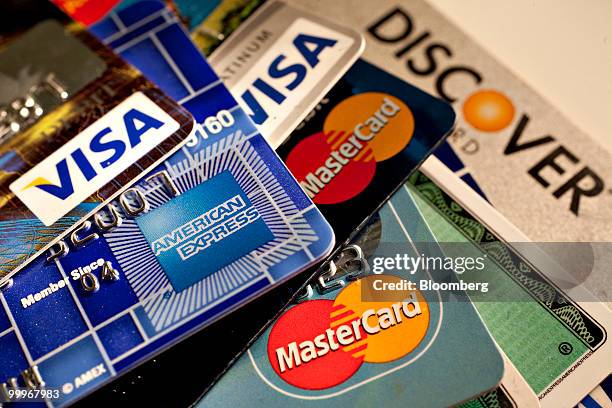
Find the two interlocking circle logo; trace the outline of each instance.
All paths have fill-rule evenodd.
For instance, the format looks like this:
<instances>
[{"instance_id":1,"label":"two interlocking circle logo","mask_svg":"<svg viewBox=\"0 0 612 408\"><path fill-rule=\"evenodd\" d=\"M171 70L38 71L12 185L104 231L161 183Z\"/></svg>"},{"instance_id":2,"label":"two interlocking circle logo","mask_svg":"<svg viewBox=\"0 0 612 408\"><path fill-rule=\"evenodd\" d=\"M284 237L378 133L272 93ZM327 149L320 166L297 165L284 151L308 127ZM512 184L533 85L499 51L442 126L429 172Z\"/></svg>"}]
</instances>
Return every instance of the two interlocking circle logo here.
<instances>
[{"instance_id":1,"label":"two interlocking circle logo","mask_svg":"<svg viewBox=\"0 0 612 408\"><path fill-rule=\"evenodd\" d=\"M326 389L340 384L353 376L364 363L387 363L401 358L412 352L425 338L430 322L429 306L419 291L394 291L393 299L400 298L404 300L364 301L364 289L370 289L376 279L392 283L402 282L399 277L387 275L370 275L348 285L338 295L335 300L320 299L307 301L291 308L277 321L270 332L267 351L271 366L283 380L296 387L312 390Z\"/></svg>"},{"instance_id":2,"label":"two interlocking circle logo","mask_svg":"<svg viewBox=\"0 0 612 408\"><path fill-rule=\"evenodd\" d=\"M386 160L396 155L405 148L413 136L415 124L413 114L407 105L399 99L386 93L370 92L352 96L342 101L332 109L324 121L323 130L300 141L289 154L286 161L287 166L316 204L333 204L346 201L356 196L369 185L376 172L376 163Z\"/></svg>"}]
</instances>

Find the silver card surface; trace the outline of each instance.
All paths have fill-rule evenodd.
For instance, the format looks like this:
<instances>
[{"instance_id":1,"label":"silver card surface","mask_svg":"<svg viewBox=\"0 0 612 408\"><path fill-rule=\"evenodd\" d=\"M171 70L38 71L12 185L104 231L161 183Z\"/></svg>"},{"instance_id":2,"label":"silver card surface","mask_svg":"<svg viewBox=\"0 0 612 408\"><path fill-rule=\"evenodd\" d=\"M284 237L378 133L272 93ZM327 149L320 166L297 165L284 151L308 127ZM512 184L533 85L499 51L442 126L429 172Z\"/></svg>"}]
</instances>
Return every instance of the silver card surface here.
<instances>
[{"instance_id":1,"label":"silver card surface","mask_svg":"<svg viewBox=\"0 0 612 408\"><path fill-rule=\"evenodd\" d=\"M243 108L247 111L261 133L274 148L278 147L360 55L363 49L363 39L360 33L295 9L281 2L272 2L263 6L211 55L208 60Z\"/></svg>"}]
</instances>

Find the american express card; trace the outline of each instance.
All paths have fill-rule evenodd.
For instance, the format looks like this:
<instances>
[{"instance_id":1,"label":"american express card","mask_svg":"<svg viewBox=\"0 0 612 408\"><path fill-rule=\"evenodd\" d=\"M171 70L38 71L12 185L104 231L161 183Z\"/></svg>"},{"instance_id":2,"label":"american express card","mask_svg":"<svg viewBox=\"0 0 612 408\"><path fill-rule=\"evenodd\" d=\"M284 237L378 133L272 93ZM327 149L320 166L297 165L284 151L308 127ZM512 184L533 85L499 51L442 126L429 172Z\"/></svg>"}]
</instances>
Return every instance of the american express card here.
<instances>
[{"instance_id":1,"label":"american express card","mask_svg":"<svg viewBox=\"0 0 612 408\"><path fill-rule=\"evenodd\" d=\"M0 370L1 389L10 390L17 386L59 391L45 398L46 403L60 407L80 398L223 315L268 290L327 255L335 240L328 224L192 44L174 16L159 2L142 2L121 11L93 28L96 34L112 28L111 22L121 22L108 43L135 65L145 64L144 73L192 112L200 126L184 146L85 222L79 223L74 232L15 275L13 286L1 292L2 321L9 325L0 327L0 349L12 351L1 355ZM142 30L141 20L155 23Z\"/></svg>"},{"instance_id":2,"label":"american express card","mask_svg":"<svg viewBox=\"0 0 612 408\"><path fill-rule=\"evenodd\" d=\"M72 22L53 5L45 1L4 1L0 7L0 41L2 45L0 52L0 286L8 284L9 275L46 247L112 196L117 194L132 179L161 161L185 141L193 127L193 120L190 114L158 90L137 71L130 67L76 23Z\"/></svg>"},{"instance_id":3,"label":"american express card","mask_svg":"<svg viewBox=\"0 0 612 408\"><path fill-rule=\"evenodd\" d=\"M282 144L294 129L360 55L363 50L363 40L361 35L352 30L299 11L281 2L271 2L262 6L208 58L210 63L270 144L275 148Z\"/></svg>"},{"instance_id":4,"label":"american express card","mask_svg":"<svg viewBox=\"0 0 612 408\"><path fill-rule=\"evenodd\" d=\"M580 242L569 251L567 245L544 245L545 249L563 265L575 265L571 270L575 286L582 283L602 300L610 301L612 276L608 271L612 254L608 246L604 252L601 246L587 244L612 241L612 195L609 190L612 179L611 154L578 128L519 78L493 58L475 42L424 1L394 0L361 3L357 8L352 0L329 1L311 0L291 2L297 7L322 16L334 15L338 22L360 31L366 39L365 59L453 104L458 114L458 125L448 143L435 154L471 187L482 195L510 221L523 231L533 242ZM592 260L576 264L576 258Z\"/></svg>"},{"instance_id":5,"label":"american express card","mask_svg":"<svg viewBox=\"0 0 612 408\"><path fill-rule=\"evenodd\" d=\"M504 364L496 346L464 292L455 292L452 298L447 298L440 292L405 288L376 291L384 284L398 285L403 281L436 280L442 275L427 267L412 271L389 271L378 275L372 267L374 258L390 255L390 247L409 256L440 256L442 252L407 190L402 189L396 193L356 240L334 261L334 268L324 272L320 279L301 296L299 303L288 308L201 400L199 407L229 405L239 407L254 406L374 406L382 401L389 407L438 407L455 405L496 386L501 378ZM497 398L498 394L490 394L489 399ZM246 388L248 393L239 391Z\"/></svg>"},{"instance_id":6,"label":"american express card","mask_svg":"<svg viewBox=\"0 0 612 408\"><path fill-rule=\"evenodd\" d=\"M297 173L298 167L291 171L303 178L302 185L309 183L313 177L322 177L321 196L313 199L334 229L338 244L345 243L351 236L383 203L445 136L453 126L454 114L448 105L389 75L363 61L358 61L320 103L280 149L281 157L292 157L293 165L307 169L306 173ZM312 271L298 276L213 325L153 361L149 361L135 372L118 381L114 387L127 394L121 399L125 403L148 400L148 389L163 386L166 380L160 373L180 370L186 358L198 367L198 377L182 378L183 393L179 396L157 396L150 402L159 402L176 403L178 397L182 403L190 404L227 366L232 359L243 350L251 338L279 312L312 275ZM111 403L117 399L117 394L106 388L103 394L96 394L96 401ZM355 128L369 142L351 135ZM210 347L217 348L213 356L207 351ZM332 144L326 137L336 136ZM355 109L353 104L360 104L360 109ZM349 147L338 147L348 143Z\"/></svg>"}]
</instances>

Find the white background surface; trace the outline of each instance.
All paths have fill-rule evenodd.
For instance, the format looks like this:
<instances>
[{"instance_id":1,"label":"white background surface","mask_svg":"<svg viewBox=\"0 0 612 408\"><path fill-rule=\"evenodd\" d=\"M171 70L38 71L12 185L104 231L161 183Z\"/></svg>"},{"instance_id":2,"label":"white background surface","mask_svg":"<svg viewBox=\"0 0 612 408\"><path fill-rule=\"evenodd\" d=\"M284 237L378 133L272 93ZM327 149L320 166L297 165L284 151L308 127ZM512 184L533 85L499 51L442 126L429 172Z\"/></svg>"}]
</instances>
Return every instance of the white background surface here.
<instances>
[{"instance_id":1,"label":"white background surface","mask_svg":"<svg viewBox=\"0 0 612 408\"><path fill-rule=\"evenodd\" d=\"M473 38L562 112L573 122L612 152L612 0L441 0L427 0Z\"/></svg>"}]
</instances>

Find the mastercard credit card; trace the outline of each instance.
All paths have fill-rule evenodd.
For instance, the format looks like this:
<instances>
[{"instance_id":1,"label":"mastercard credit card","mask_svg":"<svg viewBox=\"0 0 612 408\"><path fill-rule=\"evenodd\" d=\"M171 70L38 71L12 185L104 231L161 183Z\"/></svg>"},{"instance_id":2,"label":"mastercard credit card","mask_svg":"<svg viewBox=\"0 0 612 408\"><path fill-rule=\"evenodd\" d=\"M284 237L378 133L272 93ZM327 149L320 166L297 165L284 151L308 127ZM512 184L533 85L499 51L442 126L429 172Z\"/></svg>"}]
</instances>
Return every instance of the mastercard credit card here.
<instances>
[{"instance_id":1,"label":"mastercard credit card","mask_svg":"<svg viewBox=\"0 0 612 408\"><path fill-rule=\"evenodd\" d=\"M47 247L75 224L122 190L133 179L161 161L185 142L193 127L193 120L190 114L166 96L157 88L49 2L43 1L3 1L0 8L0 285L26 261Z\"/></svg>"},{"instance_id":2,"label":"mastercard credit card","mask_svg":"<svg viewBox=\"0 0 612 408\"><path fill-rule=\"evenodd\" d=\"M94 215L77 225L72 234L32 261L13 278L13 285L0 293L0 349L11 351L0 355L0 390L16 386L47 389L41 403L62 407L83 396L318 261L331 251L334 241L333 231L320 213L193 45L171 13L159 2L142 2L111 16L112 21L123 23L110 44L135 65L159 68L150 77L192 112L199 125L186 144ZM130 20L160 23L149 31L131 31ZM128 45L122 51L118 44Z\"/></svg>"},{"instance_id":3,"label":"mastercard credit card","mask_svg":"<svg viewBox=\"0 0 612 408\"><path fill-rule=\"evenodd\" d=\"M437 146L442 143L453 127L456 115L450 105L389 74L362 60L358 60L291 135L285 143L277 150L303 189L324 214L334 229L338 243L345 242L366 219L378 209Z\"/></svg>"},{"instance_id":4,"label":"mastercard credit card","mask_svg":"<svg viewBox=\"0 0 612 408\"><path fill-rule=\"evenodd\" d=\"M336 261L334 271L326 271L315 285L281 315L203 398L198 407L226 405L240 407L256 405L273 407L296 406L328 407L374 406L383 401L389 407L435 407L452 406L496 387L504 374L504 360L465 292L455 291L449 297L441 291L410 288L401 282L438 281L444 274L433 265L410 271L402 270L381 272L373 268L375 259L401 254L408 257L443 257L443 253L416 204L411 192L404 188L399 190ZM380 290L385 284L392 285L395 289ZM498 393L489 393L489 399L498 398Z\"/></svg>"},{"instance_id":5,"label":"mastercard credit card","mask_svg":"<svg viewBox=\"0 0 612 408\"><path fill-rule=\"evenodd\" d=\"M364 45L363 36L353 30L298 10L282 2L271 2L263 5L226 40L209 58L210 63L270 144L276 149L286 139L305 116L336 83L362 53Z\"/></svg>"},{"instance_id":6,"label":"mastercard credit card","mask_svg":"<svg viewBox=\"0 0 612 408\"><path fill-rule=\"evenodd\" d=\"M338 23L347 25L363 34L367 42L364 59L452 104L458 113L457 127L442 150L436 151L436 155L467 184L487 200L532 240L545 243L564 242L568 245L544 245L547 252L572 272L573 286L583 284L611 308L612 276L609 272L611 248L600 244L612 242L612 193L612 153L575 125L556 108L469 36L425 0L384 0L364 3L356 8L352 0L289 0L293 5L321 16L333 15Z\"/></svg>"},{"instance_id":7,"label":"mastercard credit card","mask_svg":"<svg viewBox=\"0 0 612 408\"><path fill-rule=\"evenodd\" d=\"M378 272L376 259L387 258L403 252L393 231L402 226L401 233L411 239L402 245L412 245L417 257L449 255L449 249L458 239L449 235L453 233L464 234L470 244L459 244L463 250L459 255L471 254L476 257L487 252L493 261L483 271L492 272L490 277L470 276L471 271L459 275L466 282L488 282L490 292L467 291L468 294L490 330L501 335L505 344L516 343L510 351L513 356L521 349L525 350L524 344L541 323L546 323L547 313L538 298L537 287L521 287L524 280L517 276L513 284L507 282L513 271L506 261L509 254L517 254L480 221L474 217L460 204L419 171L392 198L389 202L368 224L351 243L359 247L360 252L347 248L337 257L335 274L328 273L300 295L299 300L304 303L316 299L339 299L341 293L354 281L355 273L363 270L361 258L367 258L370 272ZM238 406L242 406L238 397L229 397L229 390L239 381L256 382L262 402L272 398L288 399L294 405L320 404L349 405L354 401L364 401L364 406L372 405L371 400L382 399L392 388L400 398L399 406L449 406L439 401L440 396L426 397L420 401L410 399L410 380L382 389L373 387L379 381L384 381L384 377L377 377L368 384L362 384L344 392L350 396L343 397L341 393L331 394L339 388L330 388L325 396L320 388L300 389L309 378L314 380L311 386L335 383L330 374L325 380L313 371L298 372L305 364L299 351L300 364L288 369L287 361L273 363L277 348L271 353L270 348L277 345L269 339L282 330L274 328L291 312L290 308L254 345L245 357L241 358L201 400L199 406L213 405L221 398L230 398ZM504 353L504 371L501 385L457 406L463 408L526 407L539 407L539 402L531 387ZM444 168L432 165L430 158L423 166L428 172L436 175L438 182L455 185L454 194L470 193L469 189ZM548 345L543 345L536 351L527 351L533 358L526 358L520 363L546 369L535 355L540 353L548 359L555 358L552 350L547 351ZM330 320L344 322L353 320L354 316L343 318L328 314L328 327L338 330L339 324L330 324ZM500 289L513 292L514 302L497 301ZM513 327L517 319L531 308L543 311L532 310L518 330ZM444 274L435 269L431 271L435 281L445 281ZM505 219L497 217L501 236L509 237L504 230ZM476 204L484 205L482 213L492 208L477 197ZM327 288L336 288L331 296L318 293ZM283 340L290 344L297 335L288 333ZM299 315L304 326L312 323L312 319ZM453 388L455 382L444 382L445 391ZM415 355L416 363L427 356ZM525 269L525 273L535 275L539 272ZM435 371L441 380L446 372ZM449 302L443 293L443 308ZM411 340L409 335L401 338L407 343ZM500 264L509 268L501 273ZM284 359L286 353L280 351L280 358ZM563 325L560 315L556 324ZM388 345L404 344L387 341ZM413 373L411 379L422 377ZM300 344L309 339L299 338ZM349 377L346 385L353 385ZM461 351L465 342L459 342ZM348 352L355 350L348 345ZM446 231L446 235L438 235L442 231ZM462 296L455 300L467 300ZM344 404L342 398L348 398Z\"/></svg>"}]
</instances>

